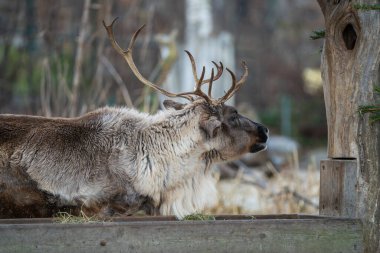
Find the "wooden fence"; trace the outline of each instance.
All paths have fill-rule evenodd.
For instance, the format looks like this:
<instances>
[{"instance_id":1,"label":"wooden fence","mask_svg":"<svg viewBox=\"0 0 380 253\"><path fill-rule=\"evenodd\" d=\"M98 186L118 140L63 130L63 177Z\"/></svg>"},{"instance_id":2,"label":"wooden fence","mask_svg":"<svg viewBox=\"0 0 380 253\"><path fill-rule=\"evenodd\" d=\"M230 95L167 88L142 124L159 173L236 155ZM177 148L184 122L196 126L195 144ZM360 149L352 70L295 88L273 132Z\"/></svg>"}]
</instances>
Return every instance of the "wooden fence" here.
<instances>
[{"instance_id":1,"label":"wooden fence","mask_svg":"<svg viewBox=\"0 0 380 253\"><path fill-rule=\"evenodd\" d=\"M111 222L76 224L62 224L54 223L52 219L28 219L0 220L0 252L52 252L56 253L63 252L184 252L284 252L292 253L305 252L309 253L362 252L362 228L361 221L357 219L335 218L318 216L296 215L285 215L239 216L216 216L214 221L179 221L172 217L146 217L138 218L134 217L118 219Z\"/></svg>"}]
</instances>

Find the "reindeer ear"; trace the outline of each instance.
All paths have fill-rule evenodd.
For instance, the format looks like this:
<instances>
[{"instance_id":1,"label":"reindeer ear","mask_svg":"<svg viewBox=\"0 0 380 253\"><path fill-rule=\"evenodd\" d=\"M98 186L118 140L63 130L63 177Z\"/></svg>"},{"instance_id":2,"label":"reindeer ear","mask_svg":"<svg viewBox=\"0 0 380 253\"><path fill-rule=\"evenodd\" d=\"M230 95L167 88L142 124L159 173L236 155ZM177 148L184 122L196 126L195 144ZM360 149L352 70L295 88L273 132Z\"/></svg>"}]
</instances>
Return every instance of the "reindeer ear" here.
<instances>
[{"instance_id":1,"label":"reindeer ear","mask_svg":"<svg viewBox=\"0 0 380 253\"><path fill-rule=\"evenodd\" d=\"M208 137L212 138L216 137L217 133L217 132L221 127L221 122L215 117L210 117L208 120L202 121L200 125L201 129L205 131Z\"/></svg>"},{"instance_id":2,"label":"reindeer ear","mask_svg":"<svg viewBox=\"0 0 380 253\"><path fill-rule=\"evenodd\" d=\"M166 109L170 109L171 108L176 110L180 110L184 108L186 104L184 104L171 100L164 100L163 104Z\"/></svg>"}]
</instances>

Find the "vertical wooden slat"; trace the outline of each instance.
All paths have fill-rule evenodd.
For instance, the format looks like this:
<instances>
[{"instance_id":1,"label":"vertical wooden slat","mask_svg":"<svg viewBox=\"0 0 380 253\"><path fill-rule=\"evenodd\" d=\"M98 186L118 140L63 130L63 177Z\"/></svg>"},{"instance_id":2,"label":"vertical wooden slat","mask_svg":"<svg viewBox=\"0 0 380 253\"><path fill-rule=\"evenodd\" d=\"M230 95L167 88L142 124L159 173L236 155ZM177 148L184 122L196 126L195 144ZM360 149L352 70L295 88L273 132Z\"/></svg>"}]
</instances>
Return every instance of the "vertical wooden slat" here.
<instances>
[{"instance_id":1,"label":"vertical wooden slat","mask_svg":"<svg viewBox=\"0 0 380 253\"><path fill-rule=\"evenodd\" d=\"M357 163L356 159L330 159L321 161L320 180L320 214L323 215L333 216L354 217L358 217L357 208Z\"/></svg>"}]
</instances>

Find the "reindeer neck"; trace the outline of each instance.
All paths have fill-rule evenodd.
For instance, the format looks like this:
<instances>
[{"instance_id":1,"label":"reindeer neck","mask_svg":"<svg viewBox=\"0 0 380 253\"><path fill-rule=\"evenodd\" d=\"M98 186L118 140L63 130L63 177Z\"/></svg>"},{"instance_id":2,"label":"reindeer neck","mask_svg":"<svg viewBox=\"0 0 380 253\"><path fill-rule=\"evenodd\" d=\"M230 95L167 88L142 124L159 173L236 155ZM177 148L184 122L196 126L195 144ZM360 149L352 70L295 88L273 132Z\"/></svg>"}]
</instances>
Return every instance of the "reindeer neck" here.
<instances>
[{"instance_id":1,"label":"reindeer neck","mask_svg":"<svg viewBox=\"0 0 380 253\"><path fill-rule=\"evenodd\" d=\"M150 150L154 153L159 153L161 157L164 156L169 156L172 160L175 157L181 157L184 155L190 155L195 149L200 148L198 146L202 138L199 126L199 121L200 115L196 112L196 108L189 108L178 111L171 111L152 116L149 120L150 121L141 133L140 143Z\"/></svg>"},{"instance_id":2,"label":"reindeer neck","mask_svg":"<svg viewBox=\"0 0 380 253\"><path fill-rule=\"evenodd\" d=\"M168 111L149 117L145 123L143 128L137 133L138 137L136 166L137 170L134 176L138 179L135 186L138 191L152 198L156 204L160 202L161 194L163 189L170 189L175 186L182 183L199 169L204 169L203 153L205 148L202 141L203 137L199 127L200 113L196 111L196 108L189 108L178 111Z\"/></svg>"}]
</instances>

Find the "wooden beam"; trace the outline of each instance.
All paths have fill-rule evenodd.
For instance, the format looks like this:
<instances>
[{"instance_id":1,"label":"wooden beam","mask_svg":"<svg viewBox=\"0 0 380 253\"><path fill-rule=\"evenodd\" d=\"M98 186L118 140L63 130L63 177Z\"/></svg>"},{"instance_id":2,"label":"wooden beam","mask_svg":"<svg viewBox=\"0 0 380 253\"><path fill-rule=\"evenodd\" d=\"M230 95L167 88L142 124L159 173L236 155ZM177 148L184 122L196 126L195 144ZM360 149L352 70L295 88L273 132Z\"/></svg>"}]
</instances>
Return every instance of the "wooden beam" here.
<instances>
[{"instance_id":1,"label":"wooden beam","mask_svg":"<svg viewBox=\"0 0 380 253\"><path fill-rule=\"evenodd\" d=\"M357 159L330 159L328 160L322 160L320 168L320 202L319 206L321 215L347 217L357 217L359 216L357 208L358 203L357 190L358 185L357 182Z\"/></svg>"},{"instance_id":2,"label":"wooden beam","mask_svg":"<svg viewBox=\"0 0 380 253\"><path fill-rule=\"evenodd\" d=\"M211 221L150 221L109 222L90 224L62 224L48 223L26 224L0 224L0 252L52 252L56 253L63 252L89 252L93 253L100 252L289 252L293 253L304 252L314 253L355 252L363 252L361 221L357 219L325 218L320 218L284 219L219 220Z\"/></svg>"}]
</instances>

